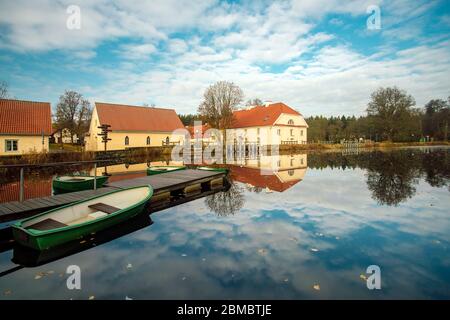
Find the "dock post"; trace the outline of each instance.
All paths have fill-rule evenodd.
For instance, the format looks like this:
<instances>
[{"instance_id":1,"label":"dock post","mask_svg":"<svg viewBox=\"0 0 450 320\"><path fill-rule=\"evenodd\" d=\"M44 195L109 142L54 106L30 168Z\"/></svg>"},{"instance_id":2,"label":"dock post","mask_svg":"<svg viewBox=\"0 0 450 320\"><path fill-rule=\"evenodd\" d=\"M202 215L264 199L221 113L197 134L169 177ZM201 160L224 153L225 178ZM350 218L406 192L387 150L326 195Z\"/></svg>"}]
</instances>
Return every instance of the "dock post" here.
<instances>
[{"instance_id":1,"label":"dock post","mask_svg":"<svg viewBox=\"0 0 450 320\"><path fill-rule=\"evenodd\" d=\"M20 177L19 194L19 202L23 202L24 200L24 169L22 166L20 169Z\"/></svg>"},{"instance_id":2,"label":"dock post","mask_svg":"<svg viewBox=\"0 0 450 320\"><path fill-rule=\"evenodd\" d=\"M97 188L96 184L96 180L97 174L96 175L97 169L97 163L94 163L94 190L98 189Z\"/></svg>"}]
</instances>

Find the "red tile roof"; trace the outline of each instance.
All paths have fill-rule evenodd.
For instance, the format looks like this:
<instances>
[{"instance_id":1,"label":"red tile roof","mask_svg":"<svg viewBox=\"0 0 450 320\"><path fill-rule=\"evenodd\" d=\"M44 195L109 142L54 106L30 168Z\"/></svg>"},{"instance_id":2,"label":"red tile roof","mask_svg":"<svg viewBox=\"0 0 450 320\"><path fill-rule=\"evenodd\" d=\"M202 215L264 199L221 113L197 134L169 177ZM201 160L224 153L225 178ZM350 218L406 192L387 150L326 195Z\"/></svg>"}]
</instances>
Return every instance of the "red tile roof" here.
<instances>
[{"instance_id":1,"label":"red tile roof","mask_svg":"<svg viewBox=\"0 0 450 320\"><path fill-rule=\"evenodd\" d=\"M50 135L52 131L51 118L51 110L50 103L46 102L39 102L15 100L4 99L0 99L0 134L16 134L39 135L43 133L46 135Z\"/></svg>"},{"instance_id":2,"label":"red tile roof","mask_svg":"<svg viewBox=\"0 0 450 320\"><path fill-rule=\"evenodd\" d=\"M300 113L283 103L279 102L280 103L274 103L267 106L256 106L248 110L239 110L234 112L234 118L232 128L238 128L258 126L268 126L273 125L278 118L282 113L289 114L298 115L302 116Z\"/></svg>"},{"instance_id":3,"label":"red tile roof","mask_svg":"<svg viewBox=\"0 0 450 320\"><path fill-rule=\"evenodd\" d=\"M168 109L149 107L145 107L124 105L95 102L100 124L107 124L111 125L111 130L116 131L151 131L170 132L176 129L184 128L183 124L176 113L173 109Z\"/></svg>"},{"instance_id":4,"label":"red tile roof","mask_svg":"<svg viewBox=\"0 0 450 320\"><path fill-rule=\"evenodd\" d=\"M302 180L294 180L287 182L282 182L275 174L267 175L261 175L260 169L244 167L233 165L231 168L231 176L233 180L238 181L243 183L247 183L255 187L268 188L273 191L282 192L288 189L297 183Z\"/></svg>"}]
</instances>

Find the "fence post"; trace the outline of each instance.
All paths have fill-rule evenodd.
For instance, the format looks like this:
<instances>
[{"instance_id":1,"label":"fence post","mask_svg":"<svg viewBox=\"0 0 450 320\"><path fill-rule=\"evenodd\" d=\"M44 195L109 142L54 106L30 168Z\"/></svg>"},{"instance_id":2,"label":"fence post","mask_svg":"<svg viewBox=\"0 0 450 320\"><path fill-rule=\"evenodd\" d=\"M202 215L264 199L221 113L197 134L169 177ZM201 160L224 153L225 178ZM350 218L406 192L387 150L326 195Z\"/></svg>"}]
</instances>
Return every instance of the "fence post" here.
<instances>
[{"instance_id":1,"label":"fence post","mask_svg":"<svg viewBox=\"0 0 450 320\"><path fill-rule=\"evenodd\" d=\"M25 168L21 167L20 172L20 177L19 194L19 201L22 202L24 201L24 169Z\"/></svg>"},{"instance_id":2,"label":"fence post","mask_svg":"<svg viewBox=\"0 0 450 320\"><path fill-rule=\"evenodd\" d=\"M94 190L98 189L97 188L96 181L97 173L96 175L97 169L97 163L94 163Z\"/></svg>"}]
</instances>

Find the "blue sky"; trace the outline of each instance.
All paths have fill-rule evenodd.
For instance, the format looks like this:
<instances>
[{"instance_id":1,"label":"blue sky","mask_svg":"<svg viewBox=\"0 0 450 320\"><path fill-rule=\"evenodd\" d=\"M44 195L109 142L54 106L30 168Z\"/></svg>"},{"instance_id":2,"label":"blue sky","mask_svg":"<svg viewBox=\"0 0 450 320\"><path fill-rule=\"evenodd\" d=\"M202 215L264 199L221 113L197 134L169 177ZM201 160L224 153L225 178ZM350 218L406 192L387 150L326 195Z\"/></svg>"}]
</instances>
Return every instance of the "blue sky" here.
<instances>
[{"instance_id":1,"label":"blue sky","mask_svg":"<svg viewBox=\"0 0 450 320\"><path fill-rule=\"evenodd\" d=\"M363 114L372 91L381 86L398 86L414 96L419 108L432 98L445 98L450 95L450 1L383 1L379 0L343 1L334 0L250 1L187 0L143 1L116 0L76 1L10 1L0 0L0 80L8 82L11 95L24 100L50 101L55 107L59 96L67 89L79 91L92 102L97 101L141 105L145 103L174 108L180 113L195 113L206 87L218 80L233 81L243 89L246 99L258 97L263 100L283 101L306 115L358 115ZM65 25L70 15L66 10L71 4L80 7L80 29L69 30ZM369 6L378 6L381 14L381 29L369 30L366 21L372 13L366 11Z\"/></svg>"}]
</instances>

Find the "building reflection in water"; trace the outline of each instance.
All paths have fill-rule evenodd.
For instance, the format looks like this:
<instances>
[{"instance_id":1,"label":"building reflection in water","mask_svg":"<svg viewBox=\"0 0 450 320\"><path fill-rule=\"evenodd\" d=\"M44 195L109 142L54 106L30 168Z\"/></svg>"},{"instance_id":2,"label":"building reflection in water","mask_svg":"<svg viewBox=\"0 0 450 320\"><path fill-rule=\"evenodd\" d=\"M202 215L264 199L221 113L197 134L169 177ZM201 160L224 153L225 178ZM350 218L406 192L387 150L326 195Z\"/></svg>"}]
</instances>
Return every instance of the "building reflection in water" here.
<instances>
[{"instance_id":1,"label":"building reflection in water","mask_svg":"<svg viewBox=\"0 0 450 320\"><path fill-rule=\"evenodd\" d=\"M231 166L231 179L244 183L249 187L252 187L257 192L261 190L282 192L290 188L294 185L303 180L307 169L307 154L298 154L294 155L261 155L254 157L245 157L233 159L227 163Z\"/></svg>"}]
</instances>

